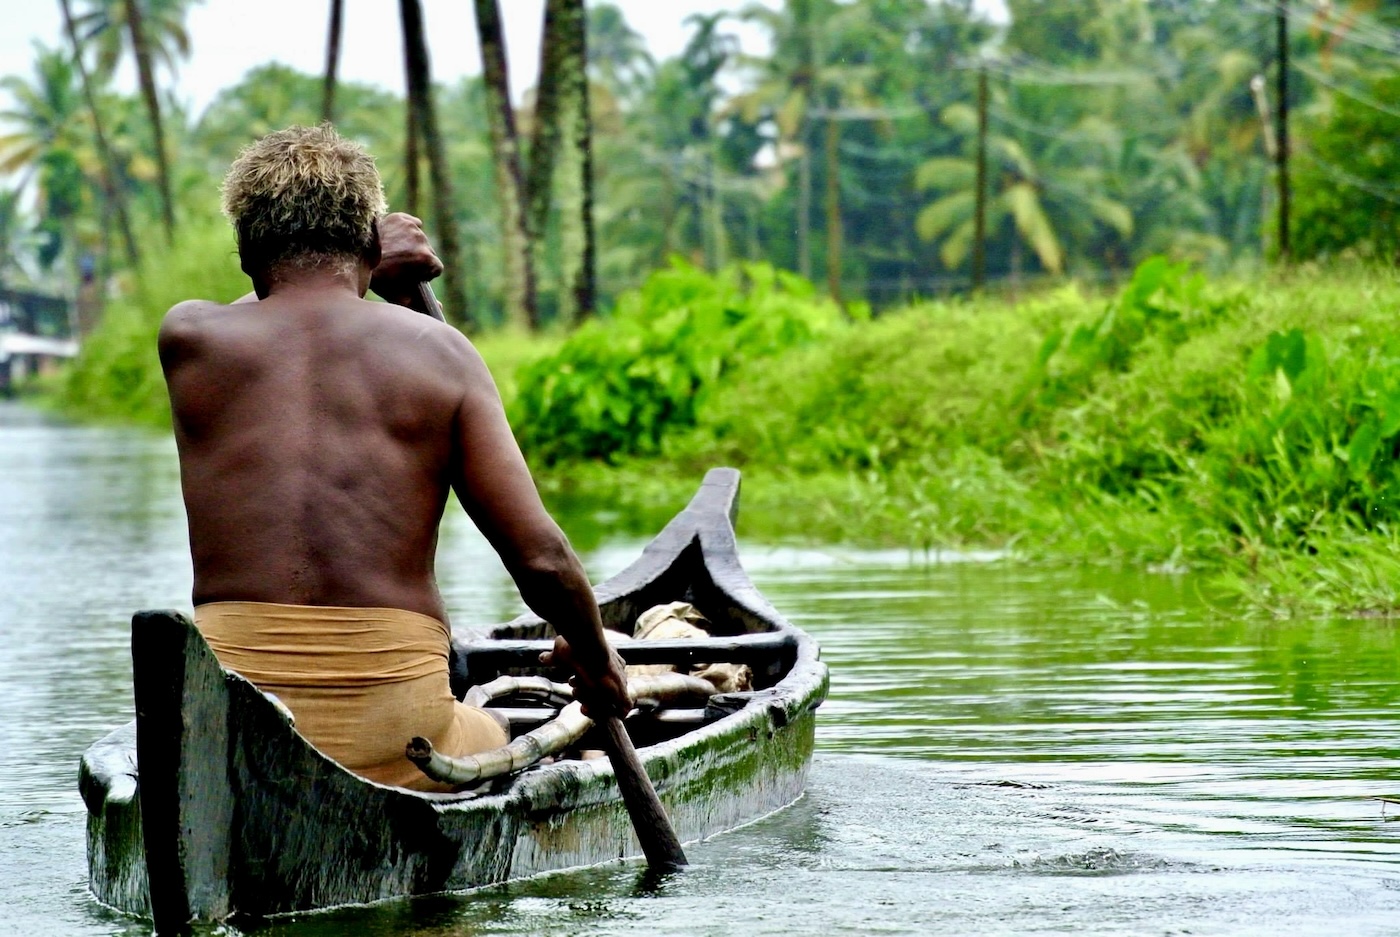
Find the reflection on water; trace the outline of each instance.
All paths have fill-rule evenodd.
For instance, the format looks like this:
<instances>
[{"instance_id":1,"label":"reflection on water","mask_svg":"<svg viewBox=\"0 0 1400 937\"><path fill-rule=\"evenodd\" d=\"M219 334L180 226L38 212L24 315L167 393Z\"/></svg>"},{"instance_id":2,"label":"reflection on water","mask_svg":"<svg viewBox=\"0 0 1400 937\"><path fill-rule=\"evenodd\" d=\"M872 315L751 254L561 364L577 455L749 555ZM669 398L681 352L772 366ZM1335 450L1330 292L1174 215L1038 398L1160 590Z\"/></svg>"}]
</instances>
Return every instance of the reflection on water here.
<instances>
[{"instance_id":1,"label":"reflection on water","mask_svg":"<svg viewBox=\"0 0 1400 937\"><path fill-rule=\"evenodd\" d=\"M1390 714L1398 691L1396 626L1386 622L1242 622L1205 612L1189 579L1026 568L1001 562L912 562L905 554L744 546L746 565L776 606L820 638L834 677L806 799L742 831L687 849L697 867L650 890L640 888L637 865L603 867L454 896L278 921L255 930L298 937L317 935L944 933L1386 933L1400 920L1400 828L1372 796L1400 793L1393 766L1400 734ZM23 411L0 408L0 901L0 934L136 934L143 926L101 909L86 895L81 803L74 787L76 757L93 738L131 715L126 620L134 607L188 604L189 572L173 449L163 438L128 431L48 425ZM490 550L462 516L451 516L438 559L444 594L458 628L509 618L520 602ZM614 572L634 557L645 532L598 541L585 558L595 577ZM563 517L566 528L597 525L597 519Z\"/></svg>"}]
</instances>

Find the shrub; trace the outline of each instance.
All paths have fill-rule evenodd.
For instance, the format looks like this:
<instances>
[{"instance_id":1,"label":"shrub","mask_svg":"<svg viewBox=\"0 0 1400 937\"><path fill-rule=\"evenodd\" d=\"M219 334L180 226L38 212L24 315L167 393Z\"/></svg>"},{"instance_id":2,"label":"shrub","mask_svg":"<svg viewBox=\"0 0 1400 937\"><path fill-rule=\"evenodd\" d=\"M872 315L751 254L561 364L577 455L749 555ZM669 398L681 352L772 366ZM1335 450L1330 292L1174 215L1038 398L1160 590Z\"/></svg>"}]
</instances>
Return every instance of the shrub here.
<instances>
[{"instance_id":1,"label":"shrub","mask_svg":"<svg viewBox=\"0 0 1400 937\"><path fill-rule=\"evenodd\" d=\"M568 458L609 458L620 455L656 453L666 432L692 425L708 393L740 368L791 350L837 328L843 318L834 303L816 297L811 283L765 264L739 264L712 275L679 260L651 276L640 289L623 294L611 316L587 323L566 340L556 353L526 366L519 372L511 419L527 452L546 463Z\"/></svg>"},{"instance_id":2,"label":"shrub","mask_svg":"<svg viewBox=\"0 0 1400 937\"><path fill-rule=\"evenodd\" d=\"M250 283L239 267L232 230L221 220L201 224L192 222L182 228L176 244L168 250L149 251L140 272L117 299L108 304L98 328L84 341L81 354L68 373L59 401L61 408L88 418L120 419L151 425L169 426L169 407L155 339L164 313L178 302L194 297L229 302L250 291Z\"/></svg>"}]
</instances>

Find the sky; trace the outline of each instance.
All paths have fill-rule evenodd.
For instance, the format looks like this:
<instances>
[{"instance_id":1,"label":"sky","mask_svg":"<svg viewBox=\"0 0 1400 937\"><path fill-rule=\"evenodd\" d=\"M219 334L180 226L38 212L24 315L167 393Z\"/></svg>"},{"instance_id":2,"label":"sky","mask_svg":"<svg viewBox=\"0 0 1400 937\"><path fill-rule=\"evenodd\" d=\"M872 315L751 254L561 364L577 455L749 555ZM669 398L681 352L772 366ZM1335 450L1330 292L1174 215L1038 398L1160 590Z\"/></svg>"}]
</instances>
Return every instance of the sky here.
<instances>
[{"instance_id":1,"label":"sky","mask_svg":"<svg viewBox=\"0 0 1400 937\"><path fill-rule=\"evenodd\" d=\"M206 0L190 9L187 21L192 47L190 58L180 64L174 82L161 81L198 114L221 88L235 84L249 68L274 60L317 75L323 71L329 0ZM394 0L345 0L345 17L339 73L343 80L365 82L402 92L404 79L398 7ZM471 3L461 0L422 0L434 81L450 82L481 70ZM690 32L683 21L691 14L737 9L745 4L732 0L613 0L659 60L680 53ZM0 74L30 74L35 40L54 47L62 40L62 21L55 0L5 0L5 28L0 31ZM536 81L544 0L503 0L502 7L513 95L517 98ZM762 35L755 29L736 22L734 29L746 51L763 52ZM118 86L134 91L134 73L118 74Z\"/></svg>"},{"instance_id":2,"label":"sky","mask_svg":"<svg viewBox=\"0 0 1400 937\"><path fill-rule=\"evenodd\" d=\"M160 80L198 115L221 88L235 84L249 68L274 60L317 75L323 71L329 0L204 0L190 9L187 21L192 47L191 57L180 64L173 83L163 74ZM366 82L401 92L404 85L398 6L393 0L346 0L340 71L342 80ZM466 0L422 0L434 80L451 83L462 76L481 72L471 3ZM741 9L748 0L613 0L658 60L674 56L682 50L690 30L684 22L691 14ZM5 28L0 30L0 75L32 73L33 45L36 40L55 47L62 42L62 27L57 0L3 0ZM517 100L536 80L544 0L501 0L513 95ZM760 31L738 21L732 27L746 53L762 54L767 46ZM122 90L135 90L134 74L129 64L116 80ZM1003 9L1001 0L982 0L990 13ZM9 105L8 96L0 95L0 110ZM781 0L761 0L769 6L778 6Z\"/></svg>"}]
</instances>

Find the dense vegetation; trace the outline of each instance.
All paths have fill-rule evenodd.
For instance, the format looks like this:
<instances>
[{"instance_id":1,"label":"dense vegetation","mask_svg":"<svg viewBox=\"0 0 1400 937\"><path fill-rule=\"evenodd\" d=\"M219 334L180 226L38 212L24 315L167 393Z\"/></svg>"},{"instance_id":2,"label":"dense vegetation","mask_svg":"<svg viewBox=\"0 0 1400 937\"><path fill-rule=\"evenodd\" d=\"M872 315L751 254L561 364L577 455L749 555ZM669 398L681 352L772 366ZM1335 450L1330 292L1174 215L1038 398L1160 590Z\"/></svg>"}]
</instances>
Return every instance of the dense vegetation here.
<instances>
[{"instance_id":1,"label":"dense vegetation","mask_svg":"<svg viewBox=\"0 0 1400 937\"><path fill-rule=\"evenodd\" d=\"M515 419L540 452L573 454L574 460L548 477L636 500L673 499L709 464L737 464L749 472L749 518L776 535L844 539L925 549L1014 543L1025 554L1126 560L1165 569L1210 568L1268 608L1395 609L1394 531L1400 514L1400 346L1391 327L1400 304L1400 280L1390 269L1365 267L1277 276L1261 284L1209 283L1183 266L1156 259L1144 263L1122 291L1101 297L1070 286L1018 303L990 299L919 304L867 321L793 333L785 350L742 356L742 330L728 332L738 364L697 382L694 408L672 410L648 427L645 460L627 435L579 437L573 426L632 394L646 401L650 387L612 385L602 404L561 406L541 421L534 401L563 369L581 367L580 349L603 342L595 332L580 335L520 372ZM717 284L699 271L670 271L665 289L676 293L682 275L701 302ZM635 363L639 369L685 350L656 342Z\"/></svg>"}]
</instances>

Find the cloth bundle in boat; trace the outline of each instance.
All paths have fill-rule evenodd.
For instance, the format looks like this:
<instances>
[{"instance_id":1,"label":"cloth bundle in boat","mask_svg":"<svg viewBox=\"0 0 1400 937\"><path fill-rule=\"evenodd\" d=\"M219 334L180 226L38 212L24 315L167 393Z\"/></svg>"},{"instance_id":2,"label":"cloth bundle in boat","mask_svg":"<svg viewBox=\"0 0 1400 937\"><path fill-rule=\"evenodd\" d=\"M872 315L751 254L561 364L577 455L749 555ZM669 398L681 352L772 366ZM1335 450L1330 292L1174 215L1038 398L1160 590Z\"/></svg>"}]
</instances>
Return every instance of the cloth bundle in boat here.
<instances>
[{"instance_id":1,"label":"cloth bundle in boat","mask_svg":"<svg viewBox=\"0 0 1400 937\"><path fill-rule=\"evenodd\" d=\"M507 744L507 732L484 711L460 703L451 695L448 667L450 632L445 624L429 616L397 609L305 606L252 602L215 602L196 607L194 621L222 665L275 696L293 713L297 730L321 751L354 773L378 783L425 791L449 791L452 787L432 781L403 756L406 742L417 735L428 739L443 753L461 757Z\"/></svg>"},{"instance_id":2,"label":"cloth bundle in boat","mask_svg":"<svg viewBox=\"0 0 1400 937\"><path fill-rule=\"evenodd\" d=\"M652 607L639 616L635 625L633 638L643 640L667 640L704 638L710 635L707 626L711 624L691 603L675 602ZM752 672L749 666L730 663L712 663L690 669L689 673L713 684L717 693L744 691L752 689ZM668 665L634 665L627 668L628 675L658 674L678 670Z\"/></svg>"}]
</instances>

